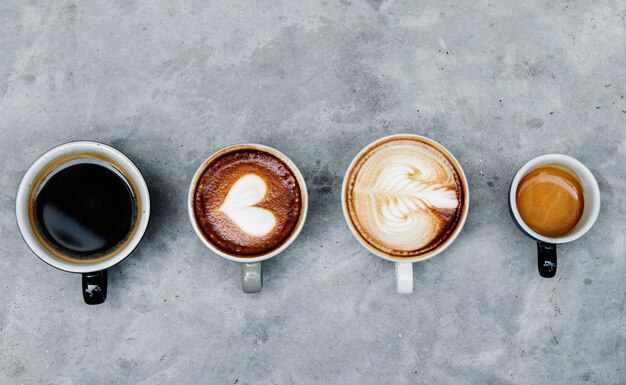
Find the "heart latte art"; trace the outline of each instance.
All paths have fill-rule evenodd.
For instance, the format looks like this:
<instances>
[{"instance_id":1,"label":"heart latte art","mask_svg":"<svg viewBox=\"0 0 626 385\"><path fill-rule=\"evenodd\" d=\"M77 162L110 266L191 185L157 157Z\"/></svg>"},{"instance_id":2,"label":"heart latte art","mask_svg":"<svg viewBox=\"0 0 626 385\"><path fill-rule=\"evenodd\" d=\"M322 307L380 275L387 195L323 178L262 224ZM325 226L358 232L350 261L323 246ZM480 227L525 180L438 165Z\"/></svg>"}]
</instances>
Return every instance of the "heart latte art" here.
<instances>
[{"instance_id":1,"label":"heart latte art","mask_svg":"<svg viewBox=\"0 0 626 385\"><path fill-rule=\"evenodd\" d=\"M455 168L446 155L428 143L415 139L396 139L374 147L358 159L349 177L346 199L349 216L355 228L361 237L374 248L395 257L413 257L425 255L443 243L455 229L461 215L463 202L462 183Z\"/></svg>"},{"instance_id":2,"label":"heart latte art","mask_svg":"<svg viewBox=\"0 0 626 385\"><path fill-rule=\"evenodd\" d=\"M224 213L238 226L245 232L252 236L263 236L269 233L276 226L276 220L272 212L266 209L253 206L258 203L265 197L267 189L265 182L259 176L252 174L247 174L240 179L233 185L220 209Z\"/></svg>"},{"instance_id":3,"label":"heart latte art","mask_svg":"<svg viewBox=\"0 0 626 385\"><path fill-rule=\"evenodd\" d=\"M239 149L219 156L207 165L197 182L194 195L194 213L196 220L206 239L222 251L238 257L256 257L272 251L280 246L289 238L300 218L302 199L298 182L293 172L283 161L269 153L254 149Z\"/></svg>"}]
</instances>

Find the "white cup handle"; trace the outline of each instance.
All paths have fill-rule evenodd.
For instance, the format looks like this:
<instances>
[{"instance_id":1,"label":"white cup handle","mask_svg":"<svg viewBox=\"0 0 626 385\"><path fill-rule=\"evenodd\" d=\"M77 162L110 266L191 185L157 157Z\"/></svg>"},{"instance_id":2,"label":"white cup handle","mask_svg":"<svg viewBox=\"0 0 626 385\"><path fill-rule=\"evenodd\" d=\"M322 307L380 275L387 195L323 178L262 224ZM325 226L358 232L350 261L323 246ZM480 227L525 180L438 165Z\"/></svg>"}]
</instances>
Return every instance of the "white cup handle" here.
<instances>
[{"instance_id":1,"label":"white cup handle","mask_svg":"<svg viewBox=\"0 0 626 385\"><path fill-rule=\"evenodd\" d=\"M395 262L396 277L397 289L398 293L403 294L409 294L413 292L413 267L411 262Z\"/></svg>"}]
</instances>

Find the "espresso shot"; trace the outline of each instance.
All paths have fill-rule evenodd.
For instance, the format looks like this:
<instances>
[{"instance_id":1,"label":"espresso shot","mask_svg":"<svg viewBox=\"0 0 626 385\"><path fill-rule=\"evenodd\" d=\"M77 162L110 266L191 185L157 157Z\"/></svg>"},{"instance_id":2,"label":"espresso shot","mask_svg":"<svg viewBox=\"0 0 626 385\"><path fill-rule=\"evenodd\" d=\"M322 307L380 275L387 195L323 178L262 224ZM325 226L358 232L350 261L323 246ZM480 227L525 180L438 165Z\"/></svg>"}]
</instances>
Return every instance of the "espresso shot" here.
<instances>
[{"instance_id":1,"label":"espresso shot","mask_svg":"<svg viewBox=\"0 0 626 385\"><path fill-rule=\"evenodd\" d=\"M511 215L520 230L536 242L537 250L537 264L540 277L551 278L557 274L557 245L574 241L588 232L598 217L601 200L599 186L592 172L583 164L571 156L560 154L545 154L530 160L518 170L511 183L509 190L509 207Z\"/></svg>"}]
</instances>

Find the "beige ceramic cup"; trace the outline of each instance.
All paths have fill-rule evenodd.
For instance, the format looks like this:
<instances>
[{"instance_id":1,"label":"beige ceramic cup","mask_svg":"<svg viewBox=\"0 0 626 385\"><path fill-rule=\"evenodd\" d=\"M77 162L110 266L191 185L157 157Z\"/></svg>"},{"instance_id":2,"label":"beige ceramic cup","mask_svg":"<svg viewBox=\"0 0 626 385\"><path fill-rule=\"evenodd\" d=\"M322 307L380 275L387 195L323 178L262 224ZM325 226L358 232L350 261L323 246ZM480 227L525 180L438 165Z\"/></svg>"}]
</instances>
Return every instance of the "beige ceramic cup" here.
<instances>
[{"instance_id":1,"label":"beige ceramic cup","mask_svg":"<svg viewBox=\"0 0 626 385\"><path fill-rule=\"evenodd\" d=\"M205 246L214 253L228 260L241 263L241 282L243 291L247 293L259 292L262 288L263 281L261 263L285 251L295 240L301 231L306 219L308 206L308 197L305 180L296 165L285 155L279 151L268 146L257 144L238 144L221 149L209 157L197 170L191 182L188 195L187 204L189 218L195 233ZM207 238L198 224L194 208L194 200L198 182L204 171L217 159L229 153L240 150L256 150L268 153L282 161L292 172L296 178L301 194L301 206L300 215L294 228L286 240L278 247L266 253L252 257L246 257L228 253L222 250Z\"/></svg>"}]
</instances>

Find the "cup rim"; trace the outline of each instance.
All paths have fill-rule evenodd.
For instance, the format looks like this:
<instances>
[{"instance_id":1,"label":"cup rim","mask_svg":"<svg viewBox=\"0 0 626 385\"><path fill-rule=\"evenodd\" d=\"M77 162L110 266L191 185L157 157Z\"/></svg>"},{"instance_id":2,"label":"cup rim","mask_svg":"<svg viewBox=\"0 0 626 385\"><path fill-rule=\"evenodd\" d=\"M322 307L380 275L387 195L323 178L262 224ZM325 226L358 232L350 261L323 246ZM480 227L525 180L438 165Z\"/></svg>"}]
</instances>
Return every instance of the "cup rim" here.
<instances>
[{"instance_id":1,"label":"cup rim","mask_svg":"<svg viewBox=\"0 0 626 385\"><path fill-rule=\"evenodd\" d=\"M291 245L299 235L304 225L308 211L308 193L305 180L300 171L293 161L280 151L272 147L266 145L251 143L240 143L227 146L218 150L208 157L196 170L190 184L187 196L187 208L189 220L196 235L209 250L223 258L236 262L243 263L251 263L260 262L271 258L281 253ZM226 253L213 244L207 239L197 223L195 216L194 208L195 188L198 180L208 166L217 158L223 155L241 149L247 149L260 150L276 157L287 165L294 174L299 184L302 202L301 207L301 213L295 228L284 243L270 252L256 257L239 257Z\"/></svg>"},{"instance_id":2,"label":"cup rim","mask_svg":"<svg viewBox=\"0 0 626 385\"><path fill-rule=\"evenodd\" d=\"M352 160L347 169L342 183L341 196L341 201L344 218L351 232L361 245L376 256L389 261L397 263L411 263L424 261L436 256L444 251L454 242L461 232L465 224L469 212L470 200L470 193L466 175L460 163L452 153L448 149L438 142L432 139L422 135L403 133L399 133L382 137L371 142L358 152ZM351 222L347 208L346 195L346 191L350 174L359 159L372 148L385 141L403 138L419 139L426 142L444 153L453 162L456 167L461 178L464 191L464 209L456 229L444 242L439 248L424 255L412 257L393 257L379 251L362 238Z\"/></svg>"},{"instance_id":3,"label":"cup rim","mask_svg":"<svg viewBox=\"0 0 626 385\"><path fill-rule=\"evenodd\" d=\"M38 157L28 168L21 180L16 193L15 214L18 227L21 237L34 254L45 263L60 270L73 273L88 273L107 269L119 263L131 254L142 240L148 225L150 216L150 197L148 188L143 176L137 167L125 154L111 146L100 142L88 140L77 140L63 143L51 148ZM141 204L141 213L137 227L128 243L105 260L92 263L74 263L60 259L49 252L36 238L31 227L28 211L30 195L33 184L43 171L54 161L69 155L82 153L89 154L99 154L108 156L117 163L129 174L136 186Z\"/></svg>"},{"instance_id":4,"label":"cup rim","mask_svg":"<svg viewBox=\"0 0 626 385\"><path fill-rule=\"evenodd\" d=\"M582 162L568 155L556 153L548 153L533 158L527 161L516 173L511 183L509 191L509 205L514 218L517 223L525 233L536 240L547 243L554 244L562 244L571 242L581 237L589 231L596 221L599 214L601 203L601 196L598 183L593 174ZM544 236L532 230L522 219L518 209L516 199L517 189L522 178L535 168L542 164L559 164L568 167L574 172L579 179L587 181L591 188L592 199L597 200L597 205L593 206L592 211L586 223L578 229L561 237L550 237ZM585 191L585 197L588 191ZM581 176L578 171L583 174Z\"/></svg>"}]
</instances>

